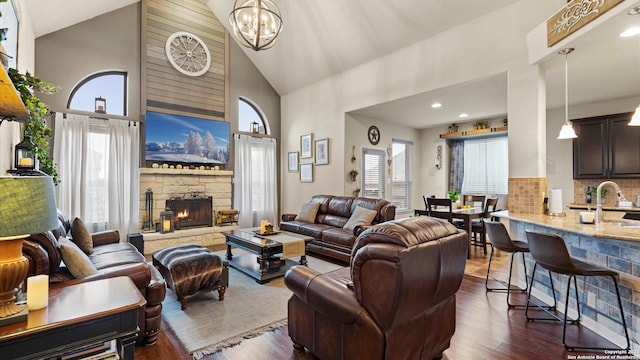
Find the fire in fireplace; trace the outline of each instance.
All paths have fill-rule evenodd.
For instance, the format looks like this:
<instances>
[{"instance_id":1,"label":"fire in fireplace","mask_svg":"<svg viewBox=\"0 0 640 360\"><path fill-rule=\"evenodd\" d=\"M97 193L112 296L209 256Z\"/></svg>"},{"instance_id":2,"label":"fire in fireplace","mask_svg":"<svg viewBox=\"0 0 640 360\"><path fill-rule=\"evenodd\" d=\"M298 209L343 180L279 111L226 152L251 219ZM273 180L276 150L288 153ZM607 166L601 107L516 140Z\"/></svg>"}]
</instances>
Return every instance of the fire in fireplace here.
<instances>
[{"instance_id":1,"label":"fire in fireplace","mask_svg":"<svg viewBox=\"0 0 640 360\"><path fill-rule=\"evenodd\" d=\"M175 219L174 219L176 229L180 229L205 226L211 227L213 223L212 208L212 196L207 197L187 198L172 198L166 201L166 207L170 208L174 213Z\"/></svg>"}]
</instances>

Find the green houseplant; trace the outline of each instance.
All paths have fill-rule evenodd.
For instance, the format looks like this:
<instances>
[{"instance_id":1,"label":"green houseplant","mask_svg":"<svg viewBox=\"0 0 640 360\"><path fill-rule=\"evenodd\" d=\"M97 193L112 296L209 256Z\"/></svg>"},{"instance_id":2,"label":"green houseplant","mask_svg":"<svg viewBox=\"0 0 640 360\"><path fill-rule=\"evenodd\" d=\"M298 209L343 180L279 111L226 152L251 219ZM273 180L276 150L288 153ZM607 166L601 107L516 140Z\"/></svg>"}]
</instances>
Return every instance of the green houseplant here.
<instances>
[{"instance_id":1,"label":"green houseplant","mask_svg":"<svg viewBox=\"0 0 640 360\"><path fill-rule=\"evenodd\" d=\"M459 197L459 193L456 191L449 191L448 194L449 200L450 198L452 202L454 202L458 201Z\"/></svg>"},{"instance_id":2,"label":"green houseplant","mask_svg":"<svg viewBox=\"0 0 640 360\"><path fill-rule=\"evenodd\" d=\"M58 176L54 161L48 150L51 134L51 130L48 126L45 118L49 112L47 105L38 98L35 94L39 93L50 94L56 93L60 88L50 83L43 81L27 72L23 74L11 67L8 74L15 87L20 94L21 98L29 113L29 117L23 128L23 136L31 136L32 141L36 148L35 152L39 161L39 170L49 175L53 178L54 184L58 184Z\"/></svg>"},{"instance_id":3,"label":"green houseplant","mask_svg":"<svg viewBox=\"0 0 640 360\"><path fill-rule=\"evenodd\" d=\"M359 174L357 170L354 169L350 171L349 174L350 177L352 182L356 181L356 178L358 174Z\"/></svg>"}]
</instances>

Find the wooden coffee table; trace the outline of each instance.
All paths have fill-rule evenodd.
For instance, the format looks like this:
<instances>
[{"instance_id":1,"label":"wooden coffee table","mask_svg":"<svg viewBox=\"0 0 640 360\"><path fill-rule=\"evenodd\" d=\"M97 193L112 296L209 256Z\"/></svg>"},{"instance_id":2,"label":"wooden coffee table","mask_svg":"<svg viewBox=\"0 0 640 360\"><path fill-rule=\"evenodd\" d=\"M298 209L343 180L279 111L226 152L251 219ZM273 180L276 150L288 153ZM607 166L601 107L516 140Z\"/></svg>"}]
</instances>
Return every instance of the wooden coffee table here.
<instances>
[{"instance_id":1,"label":"wooden coffee table","mask_svg":"<svg viewBox=\"0 0 640 360\"><path fill-rule=\"evenodd\" d=\"M307 265L306 255L302 255L299 262L288 259L283 259L276 264L275 256L282 253L283 249L283 245L277 239L300 239L305 241L305 245L314 239L311 237L289 232L283 231L273 235L258 235L253 232L259 228L249 228L247 229L237 229L230 232L223 232L226 238L227 251L226 258L231 266L254 278L258 283L262 284L267 282L274 278L282 277L289 268L295 265ZM232 253L232 247L237 247L247 251L250 254L235 256Z\"/></svg>"}]
</instances>

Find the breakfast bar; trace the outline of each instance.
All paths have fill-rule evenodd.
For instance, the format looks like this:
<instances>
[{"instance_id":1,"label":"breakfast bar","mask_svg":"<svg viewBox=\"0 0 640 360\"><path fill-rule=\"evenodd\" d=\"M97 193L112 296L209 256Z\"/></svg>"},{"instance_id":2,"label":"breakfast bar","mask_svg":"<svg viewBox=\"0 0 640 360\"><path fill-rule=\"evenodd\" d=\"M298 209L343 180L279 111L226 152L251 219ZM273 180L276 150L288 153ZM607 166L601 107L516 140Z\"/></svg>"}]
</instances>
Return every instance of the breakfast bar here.
<instances>
[{"instance_id":1,"label":"breakfast bar","mask_svg":"<svg viewBox=\"0 0 640 360\"><path fill-rule=\"evenodd\" d=\"M544 214L517 214L504 211L492 213L507 224L512 237L526 241L526 230L558 234L563 238L572 257L612 269L619 273L620 290L632 348L636 349L640 348L639 340L640 336L640 222L622 219L622 213L605 212L604 222L597 224L584 224L580 222L579 210L572 210L565 208L565 216L551 216ZM590 279L578 279L579 288L584 290L585 297L580 299L583 318L583 324L616 344L623 346L624 342L623 338L624 330L619 320L615 292L610 281ZM553 301L548 276L536 276L533 293L537 297L545 301ZM564 304L564 291L567 285L567 277L553 274L559 304ZM532 257L527 257L527 269L533 269ZM575 308L570 302L570 314L574 314ZM524 283L523 274L519 279Z\"/></svg>"}]
</instances>

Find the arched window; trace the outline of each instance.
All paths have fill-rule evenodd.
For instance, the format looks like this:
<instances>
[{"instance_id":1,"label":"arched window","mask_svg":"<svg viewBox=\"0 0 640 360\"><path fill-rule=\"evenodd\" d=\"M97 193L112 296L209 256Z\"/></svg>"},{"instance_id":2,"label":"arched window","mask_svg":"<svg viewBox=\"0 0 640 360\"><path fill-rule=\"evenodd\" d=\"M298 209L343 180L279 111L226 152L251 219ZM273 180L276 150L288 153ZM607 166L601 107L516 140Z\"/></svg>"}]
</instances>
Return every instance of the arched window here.
<instances>
[{"instance_id":1,"label":"arched window","mask_svg":"<svg viewBox=\"0 0 640 360\"><path fill-rule=\"evenodd\" d=\"M72 90L67 103L67 108L71 110L77 110L89 112L95 112L99 106L104 106L103 111L108 114L126 116L127 114L127 72L121 71L105 71L90 75L79 82Z\"/></svg>"},{"instance_id":2,"label":"arched window","mask_svg":"<svg viewBox=\"0 0 640 360\"><path fill-rule=\"evenodd\" d=\"M252 132L253 128L257 123L258 129L257 133L269 135L270 133L270 128L261 109L254 103L248 99L240 97L238 102L239 106L239 122L238 127L239 131Z\"/></svg>"}]
</instances>

